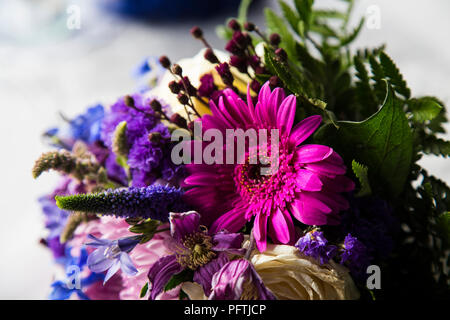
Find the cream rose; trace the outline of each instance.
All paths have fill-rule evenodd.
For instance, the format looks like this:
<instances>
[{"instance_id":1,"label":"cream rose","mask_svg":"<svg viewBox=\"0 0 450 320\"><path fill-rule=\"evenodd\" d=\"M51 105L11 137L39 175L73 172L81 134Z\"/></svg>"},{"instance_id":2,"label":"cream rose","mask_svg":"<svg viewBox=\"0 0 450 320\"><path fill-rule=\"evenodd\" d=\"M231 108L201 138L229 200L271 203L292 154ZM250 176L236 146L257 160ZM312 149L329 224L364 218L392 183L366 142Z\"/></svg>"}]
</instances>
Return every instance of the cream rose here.
<instances>
[{"instance_id":1,"label":"cream rose","mask_svg":"<svg viewBox=\"0 0 450 320\"><path fill-rule=\"evenodd\" d=\"M263 254L255 250L251 257L251 260L264 283L273 293L278 299L285 300L342 300L346 299L350 300L359 298L359 292L354 283L346 268L338 264L331 260L329 264L321 266L313 259L305 256L299 252L296 247L285 245L268 245L266 250Z\"/></svg>"}]
</instances>

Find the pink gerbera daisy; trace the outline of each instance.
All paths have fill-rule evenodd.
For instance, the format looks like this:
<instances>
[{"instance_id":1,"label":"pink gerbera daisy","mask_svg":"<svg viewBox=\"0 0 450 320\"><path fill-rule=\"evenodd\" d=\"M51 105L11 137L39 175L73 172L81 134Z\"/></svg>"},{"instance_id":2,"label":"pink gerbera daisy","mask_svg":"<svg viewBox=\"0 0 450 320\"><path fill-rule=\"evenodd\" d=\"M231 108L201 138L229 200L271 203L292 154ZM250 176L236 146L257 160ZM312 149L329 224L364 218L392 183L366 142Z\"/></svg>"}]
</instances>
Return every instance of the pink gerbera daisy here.
<instances>
[{"instance_id":1,"label":"pink gerbera daisy","mask_svg":"<svg viewBox=\"0 0 450 320\"><path fill-rule=\"evenodd\" d=\"M348 201L340 194L354 189L354 183L345 176L346 168L342 159L333 149L327 146L312 144L301 144L320 126L321 116L308 117L293 127L296 108L296 97L292 95L286 97L282 88L276 88L272 92L267 82L261 89L255 107L248 91L247 96L247 104L232 90L225 88L217 106L212 100L210 104L212 115L206 115L201 118L203 130L218 129L225 135L226 129L279 129L279 168L270 175L260 175L257 166L248 161L255 150L246 150L246 162L239 164L192 164L187 166L190 174L185 180L186 187L191 187L185 194L186 200L196 207L202 214L202 223L211 227L212 231L224 229L230 232L237 232L249 221L254 218L253 232L259 251L265 251L268 236L276 243L293 245L296 239L292 217L307 225L339 224L339 211L348 209Z\"/></svg>"}]
</instances>

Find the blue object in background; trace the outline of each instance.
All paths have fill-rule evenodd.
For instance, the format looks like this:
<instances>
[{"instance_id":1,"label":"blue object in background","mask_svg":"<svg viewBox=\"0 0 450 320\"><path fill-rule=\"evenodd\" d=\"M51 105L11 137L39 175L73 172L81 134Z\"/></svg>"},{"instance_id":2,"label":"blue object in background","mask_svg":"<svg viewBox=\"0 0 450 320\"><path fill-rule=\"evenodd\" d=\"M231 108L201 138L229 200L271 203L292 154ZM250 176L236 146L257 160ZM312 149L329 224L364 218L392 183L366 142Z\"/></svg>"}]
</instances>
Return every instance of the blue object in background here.
<instances>
[{"instance_id":1,"label":"blue object in background","mask_svg":"<svg viewBox=\"0 0 450 320\"><path fill-rule=\"evenodd\" d=\"M132 16L154 20L186 20L199 17L206 18L214 15L221 14L221 15L232 12L236 12L241 0L100 0L101 5L108 9L124 15Z\"/></svg>"}]
</instances>

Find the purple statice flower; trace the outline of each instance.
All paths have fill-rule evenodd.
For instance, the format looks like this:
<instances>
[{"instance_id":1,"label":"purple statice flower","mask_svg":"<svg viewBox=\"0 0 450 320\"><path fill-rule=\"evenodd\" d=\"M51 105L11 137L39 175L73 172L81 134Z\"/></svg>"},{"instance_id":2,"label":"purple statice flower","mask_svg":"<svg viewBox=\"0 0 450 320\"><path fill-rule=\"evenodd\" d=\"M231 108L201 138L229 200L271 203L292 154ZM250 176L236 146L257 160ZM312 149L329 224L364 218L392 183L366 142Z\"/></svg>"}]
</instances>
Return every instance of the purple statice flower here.
<instances>
[{"instance_id":1,"label":"purple statice flower","mask_svg":"<svg viewBox=\"0 0 450 320\"><path fill-rule=\"evenodd\" d=\"M392 251L394 247L394 235L399 232L400 226L398 222L392 214L393 209L387 202L376 197L371 197L357 198L350 195L349 199L350 207L348 211L343 212L339 234L336 236L343 238L350 233L366 246L370 255L375 259L385 259Z\"/></svg>"},{"instance_id":2,"label":"purple statice flower","mask_svg":"<svg viewBox=\"0 0 450 320\"><path fill-rule=\"evenodd\" d=\"M262 280L249 260L243 259L238 259L226 263L212 278L210 300L274 300L276 299L272 292L264 285Z\"/></svg>"},{"instance_id":3,"label":"purple statice flower","mask_svg":"<svg viewBox=\"0 0 450 320\"><path fill-rule=\"evenodd\" d=\"M168 242L169 248L173 251L172 255L166 256L157 261L150 269L148 275L151 285L151 290L150 299L155 299L163 290L165 286L172 276L184 270L189 269L194 272L193 280L202 285L206 295L210 294L212 277L229 259L222 253L229 252L236 254L243 254L243 250L241 246L244 239L243 235L239 233L230 233L223 231L211 235L204 227L200 226L200 216L197 212L191 211L183 213L170 213L170 228L172 240Z\"/></svg>"},{"instance_id":4,"label":"purple statice flower","mask_svg":"<svg viewBox=\"0 0 450 320\"><path fill-rule=\"evenodd\" d=\"M321 264L325 264L336 255L338 251L336 246L328 244L328 240L323 236L323 232L315 230L309 232L305 235L299 239L295 245L301 252L307 256L313 257L318 260Z\"/></svg>"},{"instance_id":5,"label":"purple statice flower","mask_svg":"<svg viewBox=\"0 0 450 320\"><path fill-rule=\"evenodd\" d=\"M368 250L366 246L360 241L355 237L349 234L345 238L341 250L341 264L344 264L348 266L351 272L357 276L362 275L370 263L371 258L368 254Z\"/></svg>"},{"instance_id":6,"label":"purple statice flower","mask_svg":"<svg viewBox=\"0 0 450 320\"><path fill-rule=\"evenodd\" d=\"M132 276L136 275L138 271L128 255L140 241L138 236L121 238L116 240L99 239L89 233L88 237L94 241L86 244L93 247L98 248L90 254L87 260L87 265L92 272L99 273L108 270L104 279L105 284L120 268L124 274Z\"/></svg>"},{"instance_id":7,"label":"purple statice flower","mask_svg":"<svg viewBox=\"0 0 450 320\"><path fill-rule=\"evenodd\" d=\"M105 117L102 128L102 138L110 150L112 149L112 139L116 126L123 121L127 121L127 140L129 147L128 164L132 180L132 186L139 187L144 187L154 183L156 180L161 178L177 186L179 180L183 178L183 171L176 170L171 160L170 155L173 144L170 140L170 133L167 127L161 123L159 119L149 105L150 99L146 99L138 94L133 95L135 107L143 112L139 112L130 107L126 106L123 98L111 107L110 111ZM118 180L122 181L124 175L124 171L118 168L114 168L114 165L108 157L107 172L112 171ZM156 133L158 138L154 139Z\"/></svg>"},{"instance_id":8,"label":"purple statice flower","mask_svg":"<svg viewBox=\"0 0 450 320\"><path fill-rule=\"evenodd\" d=\"M88 257L86 249L82 248L78 257L73 257L71 254L71 248L67 247L65 250L65 257L62 259L65 266L66 278L62 280L58 280L52 283L52 291L50 294L49 299L54 300L65 300L70 298L75 293L79 299L85 300L89 300L89 297L84 293L83 289L103 279L105 275L101 274L90 273L87 277L80 279L84 267L85 267Z\"/></svg>"},{"instance_id":9,"label":"purple statice flower","mask_svg":"<svg viewBox=\"0 0 450 320\"><path fill-rule=\"evenodd\" d=\"M112 150L112 140L116 127L120 122L125 121L127 122L127 135L128 143L131 147L137 139L149 133L160 120L155 115L149 104L150 100L143 97L143 96L135 93L132 97L136 108L140 110L141 112L129 107L125 104L124 97L120 98L116 103L112 105L109 111L105 116L101 126L101 137L105 144Z\"/></svg>"},{"instance_id":10,"label":"purple statice flower","mask_svg":"<svg viewBox=\"0 0 450 320\"><path fill-rule=\"evenodd\" d=\"M153 142L149 139L148 135L144 135L137 139L131 147L128 157L128 165L133 169L140 172L144 172L149 175L160 166L164 153L164 149L170 139L170 133L167 127L159 122L151 131L159 133L161 137L158 141Z\"/></svg>"}]
</instances>

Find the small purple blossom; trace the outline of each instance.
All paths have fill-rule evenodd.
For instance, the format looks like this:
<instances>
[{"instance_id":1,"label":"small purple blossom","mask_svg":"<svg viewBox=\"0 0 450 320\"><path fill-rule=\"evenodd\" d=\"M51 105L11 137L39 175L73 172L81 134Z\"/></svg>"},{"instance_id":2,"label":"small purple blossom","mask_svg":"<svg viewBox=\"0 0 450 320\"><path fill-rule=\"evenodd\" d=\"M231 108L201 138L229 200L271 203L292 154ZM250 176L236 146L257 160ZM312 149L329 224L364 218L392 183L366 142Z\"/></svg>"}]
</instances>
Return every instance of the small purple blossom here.
<instances>
[{"instance_id":1,"label":"small purple blossom","mask_svg":"<svg viewBox=\"0 0 450 320\"><path fill-rule=\"evenodd\" d=\"M198 94L202 97L210 97L210 96L213 92L217 90L217 88L214 82L213 76L210 74L204 74L200 79L200 85L198 89Z\"/></svg>"},{"instance_id":2,"label":"small purple blossom","mask_svg":"<svg viewBox=\"0 0 450 320\"><path fill-rule=\"evenodd\" d=\"M121 238L116 240L99 239L89 233L88 237L94 241L86 244L93 247L98 248L90 254L87 260L87 265L92 272L99 273L107 271L104 281L105 284L120 268L124 274L132 276L136 275L138 271L135 267L128 254L139 242L139 238L135 236L131 237Z\"/></svg>"},{"instance_id":3,"label":"small purple blossom","mask_svg":"<svg viewBox=\"0 0 450 320\"><path fill-rule=\"evenodd\" d=\"M346 264L353 273L357 275L362 273L370 263L370 258L368 254L368 250L366 246L355 237L354 237L349 233L345 238L342 246L341 253L341 264Z\"/></svg>"},{"instance_id":4,"label":"small purple blossom","mask_svg":"<svg viewBox=\"0 0 450 320\"><path fill-rule=\"evenodd\" d=\"M325 264L336 255L338 251L336 246L328 244L328 240L323 236L323 232L314 230L309 232L298 240L298 241L295 245L299 250L307 256L309 256L319 260L320 264Z\"/></svg>"},{"instance_id":5,"label":"small purple blossom","mask_svg":"<svg viewBox=\"0 0 450 320\"><path fill-rule=\"evenodd\" d=\"M172 276L186 269L191 269L194 273L194 280L202 285L206 295L210 294L212 275L218 270L229 260L223 253L228 252L236 254L243 254L243 250L241 246L244 239L243 235L239 233L230 233L223 231L216 234L210 234L200 224L200 216L197 212L191 211L183 213L171 213L169 217L172 240L167 243L173 254L162 258L155 263L149 271L148 276L151 286L151 290L150 299L153 300L162 292L165 286Z\"/></svg>"},{"instance_id":6,"label":"small purple blossom","mask_svg":"<svg viewBox=\"0 0 450 320\"><path fill-rule=\"evenodd\" d=\"M208 300L275 300L276 298L270 290L266 288L250 261L243 259L237 259L227 263L213 276L211 285L212 287L211 294Z\"/></svg>"}]
</instances>

